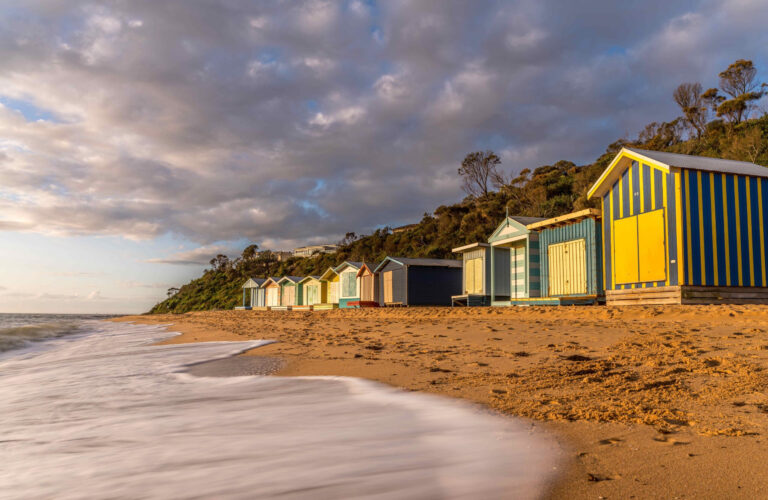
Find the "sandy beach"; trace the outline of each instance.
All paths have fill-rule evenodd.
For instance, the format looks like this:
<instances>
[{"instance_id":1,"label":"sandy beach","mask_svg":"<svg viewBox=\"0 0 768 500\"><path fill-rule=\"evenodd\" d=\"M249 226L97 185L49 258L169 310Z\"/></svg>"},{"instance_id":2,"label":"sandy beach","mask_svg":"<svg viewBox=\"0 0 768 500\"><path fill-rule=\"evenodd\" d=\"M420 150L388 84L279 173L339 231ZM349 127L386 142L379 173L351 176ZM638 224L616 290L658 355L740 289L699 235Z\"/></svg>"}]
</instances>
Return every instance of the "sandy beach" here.
<instances>
[{"instance_id":1,"label":"sandy beach","mask_svg":"<svg viewBox=\"0 0 768 500\"><path fill-rule=\"evenodd\" d=\"M122 317L120 321L172 324L171 329L183 333L168 343L270 339L278 341L243 354L268 359L253 363L241 360L219 366L198 368L201 376L275 372L278 376L335 375L362 377L406 389L466 399L496 412L530 419L535 430L554 436L569 460L551 490L550 498L752 498L762 495L768 482L764 466L768 452L762 442L768 429L768 308L756 306L713 306L649 307L625 308L428 308L345 310L309 312L221 311L168 315Z\"/></svg>"}]
</instances>

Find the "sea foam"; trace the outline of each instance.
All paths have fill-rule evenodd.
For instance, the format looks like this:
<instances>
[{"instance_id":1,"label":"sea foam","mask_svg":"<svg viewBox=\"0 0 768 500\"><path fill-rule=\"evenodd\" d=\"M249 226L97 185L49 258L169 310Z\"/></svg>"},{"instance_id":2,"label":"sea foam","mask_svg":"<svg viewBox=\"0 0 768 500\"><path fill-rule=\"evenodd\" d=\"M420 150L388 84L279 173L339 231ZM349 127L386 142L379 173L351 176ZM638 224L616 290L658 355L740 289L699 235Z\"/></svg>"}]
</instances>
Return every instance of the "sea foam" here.
<instances>
[{"instance_id":1,"label":"sea foam","mask_svg":"<svg viewBox=\"0 0 768 500\"><path fill-rule=\"evenodd\" d=\"M542 494L557 462L555 445L530 432L530 426L520 421L494 416L476 407L445 398L400 391L359 379L328 377L196 377L183 372L187 365L225 357L259 346L262 342L210 343L154 346L156 342L171 336L163 327L89 321L82 323L91 333L47 341L46 349L21 351L0 361L0 490L3 498L313 498L534 498Z\"/></svg>"}]
</instances>

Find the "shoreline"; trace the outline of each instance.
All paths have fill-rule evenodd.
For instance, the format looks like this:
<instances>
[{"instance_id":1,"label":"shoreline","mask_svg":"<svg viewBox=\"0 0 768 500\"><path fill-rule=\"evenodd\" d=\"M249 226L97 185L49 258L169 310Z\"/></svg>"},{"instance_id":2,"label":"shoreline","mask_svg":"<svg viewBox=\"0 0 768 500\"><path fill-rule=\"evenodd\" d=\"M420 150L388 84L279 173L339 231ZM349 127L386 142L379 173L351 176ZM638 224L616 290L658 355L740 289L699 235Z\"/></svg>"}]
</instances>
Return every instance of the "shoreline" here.
<instances>
[{"instance_id":1,"label":"shoreline","mask_svg":"<svg viewBox=\"0 0 768 500\"><path fill-rule=\"evenodd\" d=\"M768 342L759 335L768 330L768 309L755 306L682 306L617 309L601 308L458 309L434 308L300 312L222 311L153 316L129 316L115 320L154 324L174 323L169 329L181 334L162 343L272 339L280 341L254 349L234 358L279 358L285 363L274 373L279 376L339 375L366 378L396 387L469 400L499 413L527 418L537 430L550 434L569 454L570 463L554 487L550 498L584 498L628 496L750 497L761 492L768 476L759 466L768 456L761 446L761 435L768 431L767 377L761 371L768 366Z\"/></svg>"}]
</instances>

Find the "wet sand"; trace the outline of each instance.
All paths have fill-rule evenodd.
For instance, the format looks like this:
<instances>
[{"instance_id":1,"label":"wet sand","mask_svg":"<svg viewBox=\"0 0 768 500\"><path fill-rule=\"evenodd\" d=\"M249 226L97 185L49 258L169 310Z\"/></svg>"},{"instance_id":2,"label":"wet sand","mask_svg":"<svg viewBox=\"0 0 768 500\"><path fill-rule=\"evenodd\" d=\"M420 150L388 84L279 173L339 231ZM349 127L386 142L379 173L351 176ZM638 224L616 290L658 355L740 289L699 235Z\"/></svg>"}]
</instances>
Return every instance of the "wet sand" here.
<instances>
[{"instance_id":1,"label":"wet sand","mask_svg":"<svg viewBox=\"0 0 768 500\"><path fill-rule=\"evenodd\" d=\"M240 357L267 356L285 361L278 375L343 375L367 378L403 388L468 399L503 413L532 419L538 431L552 434L568 452L571 461L550 494L551 498L724 498L755 498L768 489L768 475L763 466L768 457L762 438L768 431L768 307L748 306L628 307L624 308L426 308L300 312L225 311L121 318L146 323L172 323L181 334L169 343L272 338L280 342L253 350Z\"/></svg>"},{"instance_id":2,"label":"wet sand","mask_svg":"<svg viewBox=\"0 0 768 500\"><path fill-rule=\"evenodd\" d=\"M277 358L258 356L237 356L198 363L189 366L184 372L192 375L202 377L229 377L262 375L271 375L279 371L285 364L281 359Z\"/></svg>"}]
</instances>

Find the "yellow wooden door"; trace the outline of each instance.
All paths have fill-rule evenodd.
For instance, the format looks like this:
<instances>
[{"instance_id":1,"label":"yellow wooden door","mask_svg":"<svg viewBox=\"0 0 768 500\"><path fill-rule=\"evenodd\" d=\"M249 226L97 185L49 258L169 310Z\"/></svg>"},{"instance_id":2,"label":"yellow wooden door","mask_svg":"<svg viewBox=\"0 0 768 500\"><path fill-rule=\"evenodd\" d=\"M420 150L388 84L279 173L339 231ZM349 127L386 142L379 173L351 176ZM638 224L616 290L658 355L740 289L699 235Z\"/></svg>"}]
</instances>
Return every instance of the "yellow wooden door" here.
<instances>
[{"instance_id":1,"label":"yellow wooden door","mask_svg":"<svg viewBox=\"0 0 768 500\"><path fill-rule=\"evenodd\" d=\"M473 259L474 267L474 284L473 289L475 294L482 294L483 288L483 278L484 274L483 267L483 258L477 258Z\"/></svg>"},{"instance_id":2,"label":"yellow wooden door","mask_svg":"<svg viewBox=\"0 0 768 500\"><path fill-rule=\"evenodd\" d=\"M338 281L332 281L328 283L328 303L338 303Z\"/></svg>"},{"instance_id":3,"label":"yellow wooden door","mask_svg":"<svg viewBox=\"0 0 768 500\"><path fill-rule=\"evenodd\" d=\"M586 294L587 290L586 258L585 253L585 239L579 239L548 246L548 264L549 296L557 296Z\"/></svg>"},{"instance_id":4,"label":"yellow wooden door","mask_svg":"<svg viewBox=\"0 0 768 500\"><path fill-rule=\"evenodd\" d=\"M475 268L474 263L476 259L472 259L465 262L465 293L468 294L474 293L475 278L474 277Z\"/></svg>"},{"instance_id":5,"label":"yellow wooden door","mask_svg":"<svg viewBox=\"0 0 768 500\"><path fill-rule=\"evenodd\" d=\"M393 271L388 271L383 273L384 295L384 303L393 303Z\"/></svg>"},{"instance_id":6,"label":"yellow wooden door","mask_svg":"<svg viewBox=\"0 0 768 500\"><path fill-rule=\"evenodd\" d=\"M620 284L637 283L639 280L638 257L638 248L637 217L624 218L614 221L614 240L615 254L614 256L616 283Z\"/></svg>"},{"instance_id":7,"label":"yellow wooden door","mask_svg":"<svg viewBox=\"0 0 768 500\"><path fill-rule=\"evenodd\" d=\"M663 209L638 215L638 238L639 248L638 252L639 268L639 282L645 282L666 280L665 222Z\"/></svg>"}]
</instances>

